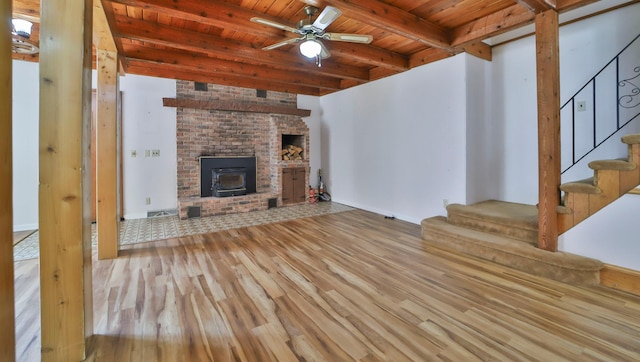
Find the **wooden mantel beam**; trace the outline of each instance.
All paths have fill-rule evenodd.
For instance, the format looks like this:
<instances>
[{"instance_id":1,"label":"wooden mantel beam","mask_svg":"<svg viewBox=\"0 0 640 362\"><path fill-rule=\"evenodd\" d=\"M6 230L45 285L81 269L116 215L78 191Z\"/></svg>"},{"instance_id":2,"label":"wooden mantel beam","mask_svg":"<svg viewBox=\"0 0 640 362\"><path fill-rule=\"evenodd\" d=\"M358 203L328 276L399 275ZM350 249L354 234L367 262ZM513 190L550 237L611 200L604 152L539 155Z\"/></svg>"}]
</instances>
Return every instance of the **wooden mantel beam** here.
<instances>
[{"instance_id":1,"label":"wooden mantel beam","mask_svg":"<svg viewBox=\"0 0 640 362\"><path fill-rule=\"evenodd\" d=\"M168 107L216 110L241 112L264 113L291 115L303 117L307 117L311 115L311 110L269 105L234 101L219 101L215 100L209 101L205 101L189 99L163 98L163 106Z\"/></svg>"}]
</instances>

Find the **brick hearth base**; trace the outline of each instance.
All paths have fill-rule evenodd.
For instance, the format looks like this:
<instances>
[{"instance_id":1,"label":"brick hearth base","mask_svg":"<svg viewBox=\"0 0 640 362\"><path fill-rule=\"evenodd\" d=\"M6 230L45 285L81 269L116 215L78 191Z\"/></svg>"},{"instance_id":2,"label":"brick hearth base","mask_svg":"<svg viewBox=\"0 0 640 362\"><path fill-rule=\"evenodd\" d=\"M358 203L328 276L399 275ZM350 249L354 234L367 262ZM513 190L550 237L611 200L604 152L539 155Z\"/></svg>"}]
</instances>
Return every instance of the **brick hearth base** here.
<instances>
[{"instance_id":1,"label":"brick hearth base","mask_svg":"<svg viewBox=\"0 0 640 362\"><path fill-rule=\"evenodd\" d=\"M180 198L178 201L178 210L180 219L186 219L188 207L197 206L201 207L201 217L213 216L266 210L268 207L268 200L280 196L276 193L255 193L249 195L226 197L194 197Z\"/></svg>"}]
</instances>

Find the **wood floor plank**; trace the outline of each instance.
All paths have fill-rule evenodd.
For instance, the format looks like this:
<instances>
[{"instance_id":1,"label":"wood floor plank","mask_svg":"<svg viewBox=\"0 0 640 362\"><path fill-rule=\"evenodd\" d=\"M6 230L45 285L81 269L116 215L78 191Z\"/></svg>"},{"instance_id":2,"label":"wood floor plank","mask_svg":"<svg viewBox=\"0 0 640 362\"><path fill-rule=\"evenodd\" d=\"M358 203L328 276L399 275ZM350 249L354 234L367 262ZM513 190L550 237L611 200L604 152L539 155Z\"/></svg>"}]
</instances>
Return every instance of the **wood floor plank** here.
<instances>
[{"instance_id":1,"label":"wood floor plank","mask_svg":"<svg viewBox=\"0 0 640 362\"><path fill-rule=\"evenodd\" d=\"M479 360L640 361L640 297L603 287L579 287L537 277L491 263L438 250L422 243L419 226L358 210L335 214L133 245L114 260L94 260L94 330L88 361L328 361L468 361ZM17 354L20 361L39 361L38 260L16 263Z\"/></svg>"}]
</instances>

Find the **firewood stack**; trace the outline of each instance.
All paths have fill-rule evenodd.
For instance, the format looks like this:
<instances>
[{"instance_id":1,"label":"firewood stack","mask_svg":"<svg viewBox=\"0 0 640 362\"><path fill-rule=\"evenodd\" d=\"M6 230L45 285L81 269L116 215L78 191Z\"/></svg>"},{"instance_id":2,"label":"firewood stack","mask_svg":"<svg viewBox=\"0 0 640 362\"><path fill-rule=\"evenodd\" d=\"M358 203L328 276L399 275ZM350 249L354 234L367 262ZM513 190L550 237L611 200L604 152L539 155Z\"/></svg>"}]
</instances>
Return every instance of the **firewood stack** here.
<instances>
[{"instance_id":1,"label":"firewood stack","mask_svg":"<svg viewBox=\"0 0 640 362\"><path fill-rule=\"evenodd\" d=\"M302 154L303 148L292 145L288 145L283 148L281 152L282 160L289 161L295 161L302 160Z\"/></svg>"}]
</instances>

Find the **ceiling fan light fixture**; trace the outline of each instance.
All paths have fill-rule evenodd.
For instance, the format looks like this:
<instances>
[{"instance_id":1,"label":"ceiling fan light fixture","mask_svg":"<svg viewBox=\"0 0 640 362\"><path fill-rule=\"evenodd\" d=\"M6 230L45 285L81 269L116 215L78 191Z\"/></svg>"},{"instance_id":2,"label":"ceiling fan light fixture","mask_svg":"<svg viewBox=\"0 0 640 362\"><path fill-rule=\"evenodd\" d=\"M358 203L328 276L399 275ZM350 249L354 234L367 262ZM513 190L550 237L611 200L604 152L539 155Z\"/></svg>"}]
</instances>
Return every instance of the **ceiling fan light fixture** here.
<instances>
[{"instance_id":1,"label":"ceiling fan light fixture","mask_svg":"<svg viewBox=\"0 0 640 362\"><path fill-rule=\"evenodd\" d=\"M32 27L32 23L26 20L22 19L14 19L16 18L12 19L12 34L20 36L29 39L31 34Z\"/></svg>"},{"instance_id":2,"label":"ceiling fan light fixture","mask_svg":"<svg viewBox=\"0 0 640 362\"><path fill-rule=\"evenodd\" d=\"M300 46L300 51L305 57L310 58L314 58L318 56L321 52L322 49L320 44L315 40L308 39L303 42Z\"/></svg>"}]
</instances>

